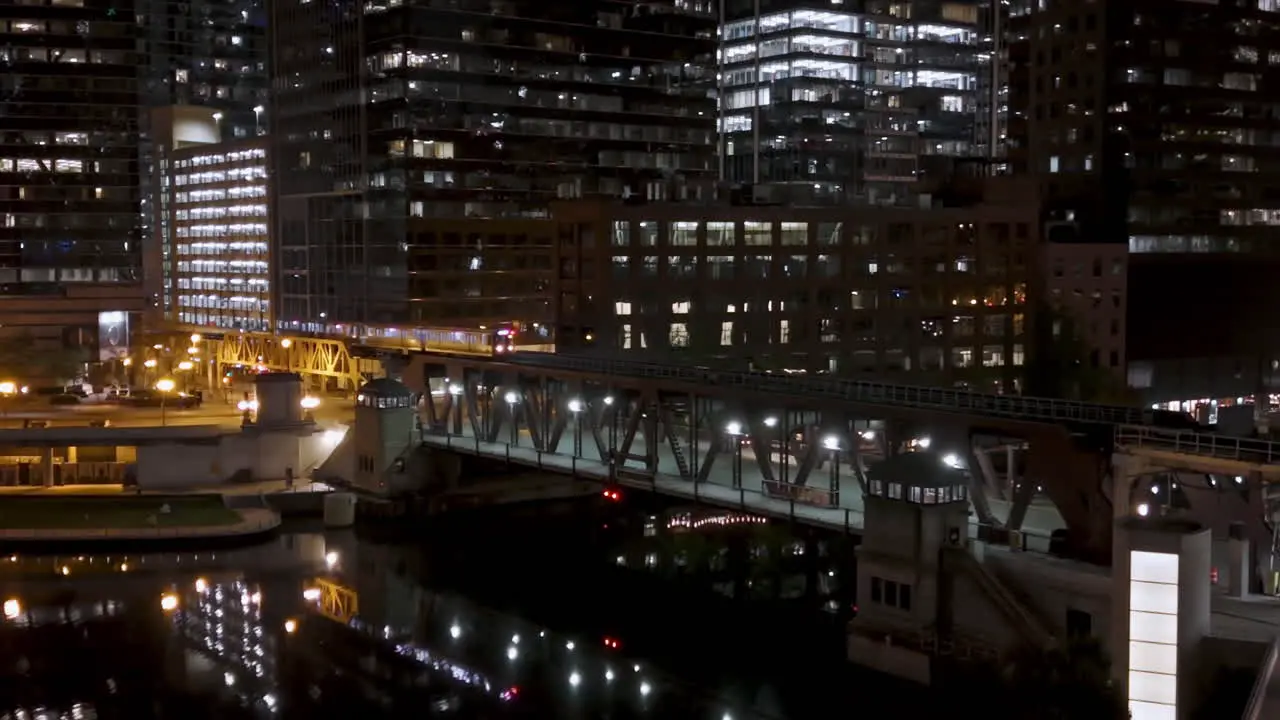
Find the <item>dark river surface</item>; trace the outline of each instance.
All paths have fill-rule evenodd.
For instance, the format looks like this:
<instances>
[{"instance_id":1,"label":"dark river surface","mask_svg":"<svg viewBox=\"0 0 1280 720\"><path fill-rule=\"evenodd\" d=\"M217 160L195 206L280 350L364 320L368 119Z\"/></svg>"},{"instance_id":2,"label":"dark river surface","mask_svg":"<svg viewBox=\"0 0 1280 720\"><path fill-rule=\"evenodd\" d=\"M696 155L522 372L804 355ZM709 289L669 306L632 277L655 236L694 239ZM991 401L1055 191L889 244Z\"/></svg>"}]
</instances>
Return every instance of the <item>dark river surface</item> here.
<instances>
[{"instance_id":1,"label":"dark river surface","mask_svg":"<svg viewBox=\"0 0 1280 720\"><path fill-rule=\"evenodd\" d=\"M632 718L722 720L916 716L926 711L927 692L850 666L844 658L842 626L852 608L852 542L725 511L675 506L653 498L629 498L623 503L580 502L572 507L485 511L420 520L415 527L368 534L296 525L269 542L249 548L158 553L37 554L0 556L0 593L5 605L0 631L0 720L75 718L358 718L437 716L468 718Z\"/></svg>"}]
</instances>

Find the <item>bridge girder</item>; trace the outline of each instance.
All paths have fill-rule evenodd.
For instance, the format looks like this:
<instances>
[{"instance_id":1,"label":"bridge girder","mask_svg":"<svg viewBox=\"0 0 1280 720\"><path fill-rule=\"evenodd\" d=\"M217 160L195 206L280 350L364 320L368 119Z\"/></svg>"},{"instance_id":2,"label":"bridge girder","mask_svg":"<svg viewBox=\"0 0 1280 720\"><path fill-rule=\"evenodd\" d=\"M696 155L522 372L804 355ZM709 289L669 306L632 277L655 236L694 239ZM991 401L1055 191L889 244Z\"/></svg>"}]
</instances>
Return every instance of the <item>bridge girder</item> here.
<instances>
[{"instance_id":1,"label":"bridge girder","mask_svg":"<svg viewBox=\"0 0 1280 720\"><path fill-rule=\"evenodd\" d=\"M530 367L484 359L414 356L403 377L410 388L437 393L421 406L422 433L486 443L504 443L537 451L539 458L557 456L608 463L613 477L646 480L660 475L690 481L695 489L715 474L729 474L736 489L747 475L757 479L767 497L821 507L845 507L853 494L861 506L867 465L896 451L912 427L948 442L947 451L970 457L970 489L983 524L1003 526L986 508L984 479L974 463L976 434L1018 439L1028 444L1028 475L1011 498L1010 529L1019 529L1036 487L1043 487L1063 516L1082 555L1110 560L1111 508L1103 490L1109 467L1106 449L1079 446L1067 427L1015 419L975 421L956 413L888 406L856 405L843 400L802 398L731 388ZM871 425L877 426L875 443L862 437Z\"/></svg>"},{"instance_id":2,"label":"bridge girder","mask_svg":"<svg viewBox=\"0 0 1280 720\"><path fill-rule=\"evenodd\" d=\"M328 578L314 578L314 586L320 591L320 595L315 604L316 610L323 616L341 623L347 624L359 614L359 599L356 591Z\"/></svg>"}]
</instances>

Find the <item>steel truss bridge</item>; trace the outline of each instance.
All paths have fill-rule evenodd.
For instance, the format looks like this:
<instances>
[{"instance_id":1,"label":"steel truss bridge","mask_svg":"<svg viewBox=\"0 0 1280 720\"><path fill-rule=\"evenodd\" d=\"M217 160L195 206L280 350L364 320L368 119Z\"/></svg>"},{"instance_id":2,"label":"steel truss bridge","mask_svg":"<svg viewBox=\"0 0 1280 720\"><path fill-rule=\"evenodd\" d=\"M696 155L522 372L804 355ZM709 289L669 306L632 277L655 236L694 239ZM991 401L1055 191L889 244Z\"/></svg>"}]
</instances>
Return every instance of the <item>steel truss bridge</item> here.
<instances>
[{"instance_id":1,"label":"steel truss bridge","mask_svg":"<svg viewBox=\"0 0 1280 720\"><path fill-rule=\"evenodd\" d=\"M920 444L922 438L942 462L969 467L970 492L979 521L986 526L1047 536L1032 516L1042 514L1032 498L1041 488L1062 518L1076 553L1105 563L1110 559L1112 452L1166 445L1189 470L1223 462L1255 475L1280 459L1280 446L1267 442L1152 428L1151 413L1137 408L822 378L797 378L763 373L714 371L688 367L523 354L498 359L420 354L399 360L406 385L433 398L421 406L422 440L427 445L603 479L843 528L861 528L867 464ZM1013 445L1025 452L1024 477L1013 483L998 481L992 469L990 449Z\"/></svg>"}]
</instances>

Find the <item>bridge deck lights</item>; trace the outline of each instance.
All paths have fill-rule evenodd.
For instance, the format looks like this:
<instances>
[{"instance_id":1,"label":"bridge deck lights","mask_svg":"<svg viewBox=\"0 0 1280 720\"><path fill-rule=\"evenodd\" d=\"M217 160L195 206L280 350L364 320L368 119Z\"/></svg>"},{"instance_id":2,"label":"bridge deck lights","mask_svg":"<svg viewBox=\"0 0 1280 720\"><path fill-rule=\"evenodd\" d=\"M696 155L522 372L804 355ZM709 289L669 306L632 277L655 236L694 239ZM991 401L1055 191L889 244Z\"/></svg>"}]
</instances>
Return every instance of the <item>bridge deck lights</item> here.
<instances>
[{"instance_id":1,"label":"bridge deck lights","mask_svg":"<svg viewBox=\"0 0 1280 720\"><path fill-rule=\"evenodd\" d=\"M834 451L838 451L840 448L840 443L839 438L833 435L829 435L824 437L822 442L825 449Z\"/></svg>"},{"instance_id":2,"label":"bridge deck lights","mask_svg":"<svg viewBox=\"0 0 1280 720\"><path fill-rule=\"evenodd\" d=\"M764 419L765 426L771 428L775 427L778 423L778 418L773 416L769 416Z\"/></svg>"},{"instance_id":3,"label":"bridge deck lights","mask_svg":"<svg viewBox=\"0 0 1280 720\"><path fill-rule=\"evenodd\" d=\"M516 392L512 391L508 391L504 396L504 400L509 404L514 404L519 401L519 396Z\"/></svg>"},{"instance_id":4,"label":"bridge deck lights","mask_svg":"<svg viewBox=\"0 0 1280 720\"><path fill-rule=\"evenodd\" d=\"M459 385L455 384L448 385L448 393L453 396L458 396L462 394L462 389Z\"/></svg>"},{"instance_id":5,"label":"bridge deck lights","mask_svg":"<svg viewBox=\"0 0 1280 720\"><path fill-rule=\"evenodd\" d=\"M742 433L743 428L741 423L734 421L727 423L725 430L726 430L727 434L735 436L743 434Z\"/></svg>"},{"instance_id":6,"label":"bridge deck lights","mask_svg":"<svg viewBox=\"0 0 1280 720\"><path fill-rule=\"evenodd\" d=\"M584 408L583 402L578 399L573 399L568 402L568 408L571 412L576 413L581 412Z\"/></svg>"}]
</instances>

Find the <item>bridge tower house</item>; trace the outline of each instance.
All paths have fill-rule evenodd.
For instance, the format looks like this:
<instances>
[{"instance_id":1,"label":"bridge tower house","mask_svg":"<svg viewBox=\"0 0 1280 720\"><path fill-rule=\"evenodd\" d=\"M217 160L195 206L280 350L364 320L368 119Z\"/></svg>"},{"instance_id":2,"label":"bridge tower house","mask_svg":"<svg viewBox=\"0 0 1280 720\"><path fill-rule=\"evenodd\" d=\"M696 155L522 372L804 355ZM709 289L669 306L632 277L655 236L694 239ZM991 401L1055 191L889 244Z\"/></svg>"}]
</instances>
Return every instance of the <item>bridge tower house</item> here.
<instances>
[{"instance_id":1,"label":"bridge tower house","mask_svg":"<svg viewBox=\"0 0 1280 720\"><path fill-rule=\"evenodd\" d=\"M412 448L416 447L415 428L415 410L413 395L409 388L399 381L388 378L379 378L366 383L358 392L355 411L354 436L355 461L354 484L360 489L383 495L392 495L409 488L414 482L407 466Z\"/></svg>"},{"instance_id":2,"label":"bridge tower house","mask_svg":"<svg viewBox=\"0 0 1280 720\"><path fill-rule=\"evenodd\" d=\"M859 615L851 625L850 656L866 657L865 652L877 655L885 671L921 682L929 683L929 661L917 645L896 651L894 642L879 637L917 638L932 632L946 633L949 614L943 556L946 548L962 548L967 544L969 520L968 478L963 470L947 465L938 453L921 451L898 454L868 469L863 541L857 552L857 587ZM858 648L864 643L874 647Z\"/></svg>"}]
</instances>

